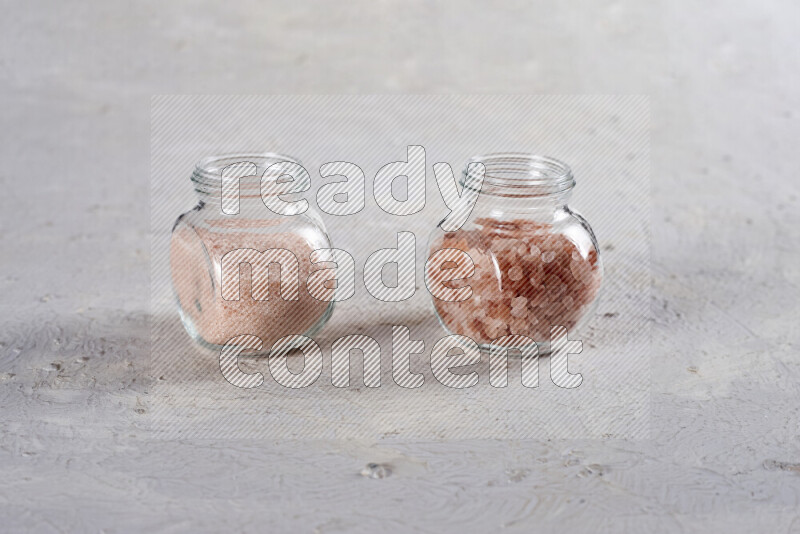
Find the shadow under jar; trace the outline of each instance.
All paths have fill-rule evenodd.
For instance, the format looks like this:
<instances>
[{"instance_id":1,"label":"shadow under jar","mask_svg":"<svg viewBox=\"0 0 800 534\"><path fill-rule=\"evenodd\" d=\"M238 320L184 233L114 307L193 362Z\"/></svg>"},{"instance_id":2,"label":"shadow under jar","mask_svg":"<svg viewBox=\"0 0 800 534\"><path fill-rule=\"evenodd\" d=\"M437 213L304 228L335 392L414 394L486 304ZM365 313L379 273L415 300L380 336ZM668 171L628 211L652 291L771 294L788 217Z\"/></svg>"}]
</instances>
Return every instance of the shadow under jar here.
<instances>
[{"instance_id":1,"label":"shadow under jar","mask_svg":"<svg viewBox=\"0 0 800 534\"><path fill-rule=\"evenodd\" d=\"M506 336L526 336L503 341L504 347L523 348L536 344L541 354L550 352L551 326L563 326L573 335L583 326L595 310L603 276L603 270L596 239L587 221L566 206L575 183L570 167L550 157L523 154L507 153L473 157L462 175L461 185L469 184L470 163L483 163L485 170L484 181L469 219L457 231L443 231L443 221L434 230L429 241L428 279L451 289L471 287L468 298L460 301L442 300L433 296L433 306L442 325L449 333L470 337L484 350L489 350L495 341ZM474 263L474 273L469 277L468 260L460 252L434 253L445 248L465 252Z\"/></svg>"},{"instance_id":2,"label":"shadow under jar","mask_svg":"<svg viewBox=\"0 0 800 534\"><path fill-rule=\"evenodd\" d=\"M312 336L322 328L332 313L333 301L320 300L309 293L306 283L312 270L311 255L314 250L333 247L321 219L309 206L303 214L298 206L280 215L272 211L264 203L279 193L270 193L269 184L281 183L279 178L292 175L296 184L302 186L308 176L296 160L279 154L240 154L205 158L198 163L191 178L200 202L195 207L177 218L171 236L170 259L173 288L181 319L188 334L198 343L209 348L219 349L238 335L258 336L263 344L260 352L267 352L277 339L292 335ZM316 287L315 296L325 292L325 287ZM325 285L326 280L317 280L318 286ZM252 350L252 342L241 344ZM267 187L262 189L262 175Z\"/></svg>"}]
</instances>

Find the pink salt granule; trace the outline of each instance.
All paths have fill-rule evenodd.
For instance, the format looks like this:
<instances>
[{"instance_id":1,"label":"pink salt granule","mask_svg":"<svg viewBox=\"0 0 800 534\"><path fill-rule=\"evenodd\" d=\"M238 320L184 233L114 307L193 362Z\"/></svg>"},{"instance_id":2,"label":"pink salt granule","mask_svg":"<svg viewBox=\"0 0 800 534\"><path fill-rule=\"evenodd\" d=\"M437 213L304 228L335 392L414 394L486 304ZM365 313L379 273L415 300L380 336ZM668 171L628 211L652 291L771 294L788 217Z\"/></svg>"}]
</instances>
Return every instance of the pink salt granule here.
<instances>
[{"instance_id":1,"label":"pink salt granule","mask_svg":"<svg viewBox=\"0 0 800 534\"><path fill-rule=\"evenodd\" d=\"M551 225L524 220L499 221L483 217L476 220L476 228L443 234L442 238L433 244L432 251L447 248L460 249L471 257L475 265L474 275L466 280L445 281L447 276L438 264L430 264L426 275L450 288L472 286L472 297L460 302L449 302L434 298L434 305L443 322L451 332L469 337L482 345L504 335L524 335L540 342L550 341L550 326L565 326L569 332L578 323L598 294L602 278L597 252L593 247L584 253L565 235L555 232Z\"/></svg>"}]
</instances>

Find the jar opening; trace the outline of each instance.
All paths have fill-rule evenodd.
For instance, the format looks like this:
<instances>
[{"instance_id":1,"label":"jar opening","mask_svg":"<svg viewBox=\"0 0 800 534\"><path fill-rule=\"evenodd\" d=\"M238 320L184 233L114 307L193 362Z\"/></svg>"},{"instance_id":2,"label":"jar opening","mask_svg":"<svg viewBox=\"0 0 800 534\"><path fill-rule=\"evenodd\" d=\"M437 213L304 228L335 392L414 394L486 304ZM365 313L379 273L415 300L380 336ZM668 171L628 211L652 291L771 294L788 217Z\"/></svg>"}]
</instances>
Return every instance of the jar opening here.
<instances>
[{"instance_id":1,"label":"jar opening","mask_svg":"<svg viewBox=\"0 0 800 534\"><path fill-rule=\"evenodd\" d=\"M575 184L571 169L564 163L552 157L520 153L495 153L474 157L470 159L463 175L464 184L468 175L469 165L473 163L482 163L485 168L485 176L481 193L495 196L514 197L539 197L563 194L571 190Z\"/></svg>"},{"instance_id":2,"label":"jar opening","mask_svg":"<svg viewBox=\"0 0 800 534\"><path fill-rule=\"evenodd\" d=\"M234 194L238 191L241 198L260 197L261 177L268 168L276 163L287 162L300 164L299 160L282 154L274 153L243 153L239 154L228 154L206 157L198 162L191 177L196 192L203 196L221 197L223 172L229 177L240 178L236 191L226 192L226 196Z\"/></svg>"}]
</instances>

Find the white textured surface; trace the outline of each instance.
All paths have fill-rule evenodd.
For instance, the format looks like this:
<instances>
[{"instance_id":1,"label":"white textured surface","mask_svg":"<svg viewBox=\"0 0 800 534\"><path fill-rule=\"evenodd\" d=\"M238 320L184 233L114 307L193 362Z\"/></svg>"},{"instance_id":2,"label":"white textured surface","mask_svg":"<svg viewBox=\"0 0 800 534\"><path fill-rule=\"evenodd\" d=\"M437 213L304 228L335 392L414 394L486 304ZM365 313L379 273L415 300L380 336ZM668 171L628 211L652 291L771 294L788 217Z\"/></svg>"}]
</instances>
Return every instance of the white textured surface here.
<instances>
[{"instance_id":1,"label":"white textured surface","mask_svg":"<svg viewBox=\"0 0 800 534\"><path fill-rule=\"evenodd\" d=\"M800 361L797 330L800 275L797 157L799 78L796 29L800 6L791 2L708 3L702 8L681 2L634 2L512 3L502 11L472 3L352 2L332 10L330 4L142 2L37 3L5 2L0 51L3 109L2 161L0 379L0 514L6 531L412 531L622 531L800 531ZM351 92L649 93L653 100L653 439L649 441L584 441L330 442L152 441L146 427L146 399L149 386L147 341L149 120L150 94L178 92ZM390 464L390 476L377 480L360 474L368 462Z\"/></svg>"}]
</instances>

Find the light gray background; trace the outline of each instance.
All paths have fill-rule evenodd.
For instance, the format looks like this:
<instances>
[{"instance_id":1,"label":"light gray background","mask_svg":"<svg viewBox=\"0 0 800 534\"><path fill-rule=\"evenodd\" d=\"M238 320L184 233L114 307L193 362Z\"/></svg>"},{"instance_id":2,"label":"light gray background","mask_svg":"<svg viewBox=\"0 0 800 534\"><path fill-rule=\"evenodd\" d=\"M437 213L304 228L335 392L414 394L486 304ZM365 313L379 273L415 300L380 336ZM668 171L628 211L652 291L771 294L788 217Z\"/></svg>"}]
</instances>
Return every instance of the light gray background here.
<instances>
[{"instance_id":1,"label":"light gray background","mask_svg":"<svg viewBox=\"0 0 800 534\"><path fill-rule=\"evenodd\" d=\"M632 531L799 531L800 486L798 319L800 273L797 156L799 4L787 1L706 2L511 2L501 8L475 2L224 3L170 2L9 2L4 2L0 52L3 210L0 219L2 322L0 326L0 445L2 529L10 531L377 531ZM479 92L484 93L639 93L651 95L653 155L653 435L650 441L481 441L414 442L348 441L238 442L207 440L152 441L148 433L146 399L154 379L148 376L148 201L150 98L153 93ZM391 476L374 480L359 473L369 461L391 465Z\"/></svg>"}]
</instances>

